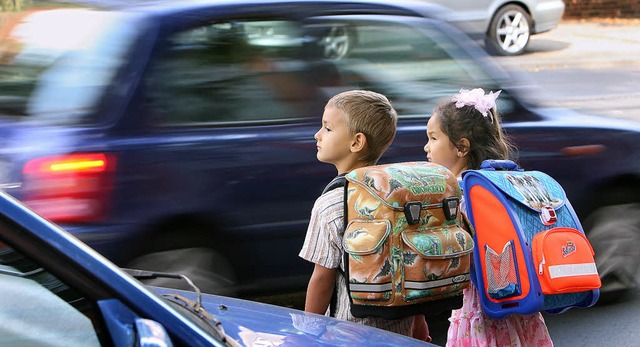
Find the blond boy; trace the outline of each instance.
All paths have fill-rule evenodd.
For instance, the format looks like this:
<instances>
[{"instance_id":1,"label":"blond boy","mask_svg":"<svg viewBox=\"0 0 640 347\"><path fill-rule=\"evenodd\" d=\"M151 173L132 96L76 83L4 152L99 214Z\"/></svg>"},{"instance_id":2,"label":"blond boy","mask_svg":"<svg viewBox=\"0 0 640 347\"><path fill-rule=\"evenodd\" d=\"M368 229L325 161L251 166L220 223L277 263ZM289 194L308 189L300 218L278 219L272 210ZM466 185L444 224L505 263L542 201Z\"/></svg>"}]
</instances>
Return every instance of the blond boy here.
<instances>
[{"instance_id":1,"label":"blond boy","mask_svg":"<svg viewBox=\"0 0 640 347\"><path fill-rule=\"evenodd\" d=\"M354 169L376 164L395 137L397 121L397 114L390 102L385 96L374 92L361 90L353 90L338 94L329 100L324 110L321 129L313 136L317 142L317 157L319 161L335 165L338 174L345 174ZM305 311L328 315L335 286L337 297L335 308L331 314L336 318L360 323L405 335L411 336L413 317L394 320L388 320L377 318L356 318L351 315L345 279L338 270L344 266L342 262L343 208L343 189L334 189L320 196L315 202L303 247L299 254L302 258L315 264L306 294Z\"/></svg>"}]
</instances>

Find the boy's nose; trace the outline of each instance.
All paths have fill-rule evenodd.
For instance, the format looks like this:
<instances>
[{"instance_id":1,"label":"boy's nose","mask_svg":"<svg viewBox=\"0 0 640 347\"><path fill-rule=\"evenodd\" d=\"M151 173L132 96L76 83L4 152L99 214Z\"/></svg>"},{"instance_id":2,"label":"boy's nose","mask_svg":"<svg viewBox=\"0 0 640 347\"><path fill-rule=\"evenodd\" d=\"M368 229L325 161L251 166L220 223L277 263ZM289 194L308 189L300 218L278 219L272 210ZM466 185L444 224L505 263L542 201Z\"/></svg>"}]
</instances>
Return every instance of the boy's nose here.
<instances>
[{"instance_id":1,"label":"boy's nose","mask_svg":"<svg viewBox=\"0 0 640 347\"><path fill-rule=\"evenodd\" d=\"M318 130L314 135L314 139L317 140L319 140L320 134L320 130Z\"/></svg>"},{"instance_id":2,"label":"boy's nose","mask_svg":"<svg viewBox=\"0 0 640 347\"><path fill-rule=\"evenodd\" d=\"M423 148L424 152L428 154L429 150L428 152L428 142Z\"/></svg>"}]
</instances>

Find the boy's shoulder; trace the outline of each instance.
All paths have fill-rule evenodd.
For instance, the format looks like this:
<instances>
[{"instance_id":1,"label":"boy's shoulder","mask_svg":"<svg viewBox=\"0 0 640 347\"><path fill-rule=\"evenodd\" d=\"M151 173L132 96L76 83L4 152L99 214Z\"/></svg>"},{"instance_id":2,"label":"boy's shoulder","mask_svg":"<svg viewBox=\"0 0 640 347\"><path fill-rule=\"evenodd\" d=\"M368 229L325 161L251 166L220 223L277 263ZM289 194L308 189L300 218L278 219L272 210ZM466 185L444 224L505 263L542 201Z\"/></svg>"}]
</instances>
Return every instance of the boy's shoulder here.
<instances>
[{"instance_id":1,"label":"boy's shoulder","mask_svg":"<svg viewBox=\"0 0 640 347\"><path fill-rule=\"evenodd\" d=\"M343 188L346 184L346 174L340 174L332 179L325 187L322 192L322 196L328 192L339 188Z\"/></svg>"},{"instance_id":2,"label":"boy's shoulder","mask_svg":"<svg viewBox=\"0 0 640 347\"><path fill-rule=\"evenodd\" d=\"M338 204L341 209L343 206L344 191L343 186L341 186L323 192L316 200L315 206L328 206Z\"/></svg>"},{"instance_id":3,"label":"boy's shoulder","mask_svg":"<svg viewBox=\"0 0 640 347\"><path fill-rule=\"evenodd\" d=\"M320 196L316 200L313 207L314 212L312 213L318 218L328 218L332 219L343 215L344 207L344 191L343 186L339 186L332 189L324 190Z\"/></svg>"}]
</instances>

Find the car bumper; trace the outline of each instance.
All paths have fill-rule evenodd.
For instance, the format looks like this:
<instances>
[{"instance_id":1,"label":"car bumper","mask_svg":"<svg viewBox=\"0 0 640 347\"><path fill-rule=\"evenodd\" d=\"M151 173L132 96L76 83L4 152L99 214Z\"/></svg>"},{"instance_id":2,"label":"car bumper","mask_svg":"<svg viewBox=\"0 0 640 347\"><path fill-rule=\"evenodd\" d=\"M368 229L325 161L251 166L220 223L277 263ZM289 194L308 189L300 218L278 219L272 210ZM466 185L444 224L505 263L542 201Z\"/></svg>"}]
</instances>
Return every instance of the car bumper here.
<instances>
[{"instance_id":1,"label":"car bumper","mask_svg":"<svg viewBox=\"0 0 640 347\"><path fill-rule=\"evenodd\" d=\"M566 6L562 0L554 0L552 1L541 1L536 7L531 9L532 13L532 17L535 20L532 32L534 34L542 33L556 28L561 20Z\"/></svg>"}]
</instances>

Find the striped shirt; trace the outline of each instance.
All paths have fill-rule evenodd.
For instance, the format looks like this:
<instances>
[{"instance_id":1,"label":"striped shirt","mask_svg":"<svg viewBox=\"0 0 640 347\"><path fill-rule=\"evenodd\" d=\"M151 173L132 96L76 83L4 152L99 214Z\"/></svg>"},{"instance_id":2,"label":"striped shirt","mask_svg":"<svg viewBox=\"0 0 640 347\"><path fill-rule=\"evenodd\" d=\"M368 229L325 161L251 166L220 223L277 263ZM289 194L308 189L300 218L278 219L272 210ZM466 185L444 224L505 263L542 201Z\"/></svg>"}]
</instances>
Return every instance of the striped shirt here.
<instances>
[{"instance_id":1,"label":"striped shirt","mask_svg":"<svg viewBox=\"0 0 640 347\"><path fill-rule=\"evenodd\" d=\"M303 246L299 254L303 259L330 269L340 268L344 271L342 242L343 228L343 203L344 189L335 189L320 196L316 201L313 207L309 225ZM350 311L350 303L345 279L341 273L337 272L336 278L337 298L335 317L339 319L355 322L401 334L411 336L413 317L409 317L396 320L388 320L374 317L360 318L353 317ZM329 311L325 314L329 316Z\"/></svg>"}]
</instances>

